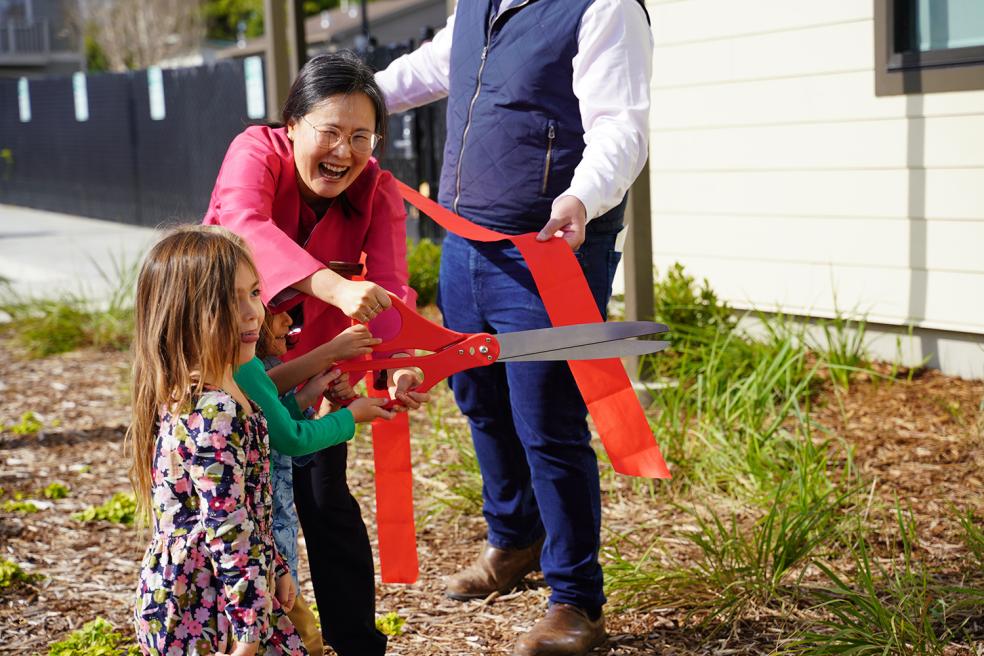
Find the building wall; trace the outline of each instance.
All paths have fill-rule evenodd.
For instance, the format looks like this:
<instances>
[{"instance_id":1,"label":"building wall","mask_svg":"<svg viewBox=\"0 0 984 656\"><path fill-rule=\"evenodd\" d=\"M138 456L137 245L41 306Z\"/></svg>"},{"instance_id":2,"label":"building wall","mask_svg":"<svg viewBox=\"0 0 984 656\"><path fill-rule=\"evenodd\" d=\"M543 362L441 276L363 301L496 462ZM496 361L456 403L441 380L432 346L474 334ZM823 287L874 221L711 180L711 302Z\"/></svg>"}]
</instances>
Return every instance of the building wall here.
<instances>
[{"instance_id":1,"label":"building wall","mask_svg":"<svg viewBox=\"0 0 984 656\"><path fill-rule=\"evenodd\" d=\"M650 157L654 261L659 270L678 260L736 307L783 311L810 316L830 316L837 310L865 315L874 323L929 329L927 335L955 335L981 352L980 376L984 371L984 236L984 91L875 97L873 1L869 0L648 0L655 41ZM974 375L976 365L959 373Z\"/></svg>"}]
</instances>

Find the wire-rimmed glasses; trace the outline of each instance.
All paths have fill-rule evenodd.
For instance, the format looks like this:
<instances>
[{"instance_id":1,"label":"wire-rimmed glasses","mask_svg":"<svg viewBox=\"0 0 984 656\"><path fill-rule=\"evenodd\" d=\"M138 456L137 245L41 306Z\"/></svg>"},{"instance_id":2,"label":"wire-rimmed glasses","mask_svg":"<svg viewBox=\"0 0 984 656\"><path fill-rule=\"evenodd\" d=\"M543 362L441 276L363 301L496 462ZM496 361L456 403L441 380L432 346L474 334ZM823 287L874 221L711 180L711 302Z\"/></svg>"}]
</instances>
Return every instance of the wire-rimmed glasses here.
<instances>
[{"instance_id":1,"label":"wire-rimmed glasses","mask_svg":"<svg viewBox=\"0 0 984 656\"><path fill-rule=\"evenodd\" d=\"M348 142L353 152L364 155L371 154L381 139L381 135L365 130L357 130L347 136ZM326 149L335 148L346 136L341 131L334 127L320 128L311 123L305 116L300 117L316 132L316 140L319 146Z\"/></svg>"}]
</instances>

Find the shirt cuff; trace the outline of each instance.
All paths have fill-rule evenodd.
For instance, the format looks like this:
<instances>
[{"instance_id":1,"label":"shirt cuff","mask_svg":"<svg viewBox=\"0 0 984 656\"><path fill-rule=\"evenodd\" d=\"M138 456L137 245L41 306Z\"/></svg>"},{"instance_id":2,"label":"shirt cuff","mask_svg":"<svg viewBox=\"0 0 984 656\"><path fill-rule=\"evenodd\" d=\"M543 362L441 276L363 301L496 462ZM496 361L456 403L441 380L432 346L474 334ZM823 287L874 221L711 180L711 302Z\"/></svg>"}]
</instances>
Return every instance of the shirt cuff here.
<instances>
[{"instance_id":1,"label":"shirt cuff","mask_svg":"<svg viewBox=\"0 0 984 656\"><path fill-rule=\"evenodd\" d=\"M600 210L601 202L597 194L585 186L578 185L575 179L570 187L557 196L557 198L553 201L554 205L562 196L572 196L578 199L584 205L586 213L586 224L601 214Z\"/></svg>"}]
</instances>

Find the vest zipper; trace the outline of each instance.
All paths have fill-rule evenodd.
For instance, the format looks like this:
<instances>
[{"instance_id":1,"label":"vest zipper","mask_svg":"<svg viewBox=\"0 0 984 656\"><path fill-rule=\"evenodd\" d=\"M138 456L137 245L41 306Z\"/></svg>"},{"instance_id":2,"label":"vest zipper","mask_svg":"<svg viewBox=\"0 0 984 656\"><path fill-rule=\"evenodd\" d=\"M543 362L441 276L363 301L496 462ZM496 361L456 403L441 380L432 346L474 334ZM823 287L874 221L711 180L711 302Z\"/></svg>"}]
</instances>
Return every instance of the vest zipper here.
<instances>
[{"instance_id":1,"label":"vest zipper","mask_svg":"<svg viewBox=\"0 0 984 656\"><path fill-rule=\"evenodd\" d=\"M548 132L547 136L548 140L545 159L545 163L542 186L541 190L541 194L546 196L552 155L552 148L555 138L555 125L552 120L548 125Z\"/></svg>"},{"instance_id":2,"label":"vest zipper","mask_svg":"<svg viewBox=\"0 0 984 656\"><path fill-rule=\"evenodd\" d=\"M455 196L452 205L452 210L457 214L461 193L461 172L467 135L470 128L474 106L480 94L482 74L486 63L488 51L490 47L492 31L495 22L498 17L490 12L489 22L487 27L486 42L481 55L481 61L477 76L477 80L475 92L469 104L468 113L465 126L463 130L456 169L456 183ZM531 0L526 1L509 8L500 15L516 10L528 4Z\"/></svg>"}]
</instances>

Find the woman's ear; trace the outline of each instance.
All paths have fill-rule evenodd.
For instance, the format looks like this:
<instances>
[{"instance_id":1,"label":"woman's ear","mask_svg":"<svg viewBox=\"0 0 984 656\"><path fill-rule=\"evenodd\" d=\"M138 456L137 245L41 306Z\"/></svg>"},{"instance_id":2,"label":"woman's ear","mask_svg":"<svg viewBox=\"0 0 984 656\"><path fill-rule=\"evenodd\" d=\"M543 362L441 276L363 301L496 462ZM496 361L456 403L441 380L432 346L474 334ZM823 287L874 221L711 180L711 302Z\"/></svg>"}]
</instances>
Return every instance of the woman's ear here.
<instances>
[{"instance_id":1,"label":"woman's ear","mask_svg":"<svg viewBox=\"0 0 984 656\"><path fill-rule=\"evenodd\" d=\"M289 119L286 126L287 132L287 136L290 141L294 141L294 132L296 128L296 121L293 119Z\"/></svg>"}]
</instances>

